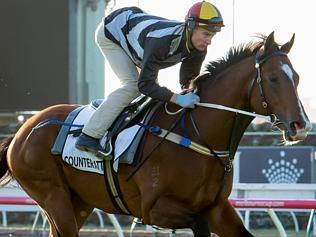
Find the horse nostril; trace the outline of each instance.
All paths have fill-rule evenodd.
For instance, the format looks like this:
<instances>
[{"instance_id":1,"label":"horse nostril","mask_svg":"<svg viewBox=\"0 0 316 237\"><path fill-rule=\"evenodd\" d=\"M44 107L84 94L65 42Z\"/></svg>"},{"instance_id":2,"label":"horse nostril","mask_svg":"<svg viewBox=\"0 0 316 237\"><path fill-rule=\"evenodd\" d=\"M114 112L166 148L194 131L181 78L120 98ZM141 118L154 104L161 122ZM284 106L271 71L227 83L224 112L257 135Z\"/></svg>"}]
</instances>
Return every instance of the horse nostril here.
<instances>
[{"instance_id":1,"label":"horse nostril","mask_svg":"<svg viewBox=\"0 0 316 237\"><path fill-rule=\"evenodd\" d=\"M290 123L290 127L293 132L305 129L305 124L307 123L300 121L295 121Z\"/></svg>"},{"instance_id":2,"label":"horse nostril","mask_svg":"<svg viewBox=\"0 0 316 237\"><path fill-rule=\"evenodd\" d=\"M305 139L307 135L309 130L310 130L310 126L308 120L307 122L303 120L297 120L299 121L294 121L289 124L289 129L287 134L290 141L301 141Z\"/></svg>"}]
</instances>

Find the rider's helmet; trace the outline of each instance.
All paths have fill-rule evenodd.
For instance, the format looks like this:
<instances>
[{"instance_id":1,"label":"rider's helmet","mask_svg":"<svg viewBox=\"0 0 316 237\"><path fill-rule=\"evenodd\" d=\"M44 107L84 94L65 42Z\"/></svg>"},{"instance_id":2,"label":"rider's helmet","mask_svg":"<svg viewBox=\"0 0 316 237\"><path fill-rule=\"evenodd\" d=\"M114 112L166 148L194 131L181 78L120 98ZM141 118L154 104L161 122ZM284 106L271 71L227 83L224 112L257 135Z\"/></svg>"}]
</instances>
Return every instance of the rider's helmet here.
<instances>
[{"instance_id":1,"label":"rider's helmet","mask_svg":"<svg viewBox=\"0 0 316 237\"><path fill-rule=\"evenodd\" d=\"M212 4L209 2L204 1L196 3L189 9L189 10L185 18L186 23L189 30L191 30L195 28L196 27L201 27L213 32L219 32L224 25L223 23L223 19L218 9Z\"/></svg>"}]
</instances>

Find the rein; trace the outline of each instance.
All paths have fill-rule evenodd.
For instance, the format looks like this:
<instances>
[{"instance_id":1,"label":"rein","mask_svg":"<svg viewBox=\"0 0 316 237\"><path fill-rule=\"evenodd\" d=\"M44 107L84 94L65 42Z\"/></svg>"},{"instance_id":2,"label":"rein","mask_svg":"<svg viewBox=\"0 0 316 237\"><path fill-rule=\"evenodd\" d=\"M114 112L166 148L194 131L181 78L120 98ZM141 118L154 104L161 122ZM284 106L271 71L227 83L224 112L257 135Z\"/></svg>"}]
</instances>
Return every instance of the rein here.
<instances>
[{"instance_id":1,"label":"rein","mask_svg":"<svg viewBox=\"0 0 316 237\"><path fill-rule=\"evenodd\" d=\"M268 110L268 115L264 115L238 109L222 105L209 103L198 102L196 105L202 107L223 110L259 118L264 119L268 121L273 124L277 123L278 119L275 114L271 113L270 109L268 107L264 93L262 80L261 75L261 66L270 58L274 56L287 56L287 54L283 52L279 51L275 51L270 54L260 59L259 53L256 54L256 62L255 66L256 70L256 77L252 80L250 89L249 94L250 99L256 81L259 87L259 89L263 107ZM165 110L167 114L172 115L176 115L182 113L169 129L163 133L164 134L159 137L163 138L156 145L152 150L141 162L137 164L127 177L126 180L128 181L137 171L145 162L151 155L161 144L167 138L169 134L176 138L170 140L179 140L177 136L171 132L181 119L185 112L184 107L174 112L170 112L167 107L168 103L165 103ZM197 146L188 147L190 148L203 154L203 153L208 155L210 154L218 158L217 154L209 147L203 147L197 144ZM232 160L234 159L229 159L229 163L225 165L225 170L224 174L229 173L232 169ZM193 125L196 132L198 129L193 119ZM197 150L193 148L198 147Z\"/></svg>"},{"instance_id":2,"label":"rein","mask_svg":"<svg viewBox=\"0 0 316 237\"><path fill-rule=\"evenodd\" d=\"M258 114L254 112L250 112L234 108L218 104L210 103L199 102L195 105L202 107L216 109L228 111L246 115L259 118L264 119L272 123L276 121L276 117L274 114L268 115L264 115ZM175 112L170 112L167 107L167 103L165 103L165 110L167 114L171 115L175 115L181 112L184 108L182 108L178 110ZM260 87L261 89L261 86Z\"/></svg>"},{"instance_id":3,"label":"rein","mask_svg":"<svg viewBox=\"0 0 316 237\"><path fill-rule=\"evenodd\" d=\"M275 115L268 116L255 113L256 112L250 112L237 109L221 105L217 104L207 103L200 103L200 102L196 104L201 107L212 108L222 110L230 111L233 112L250 116L255 117L261 118L270 121L268 122L273 122L275 118Z\"/></svg>"},{"instance_id":4,"label":"rein","mask_svg":"<svg viewBox=\"0 0 316 237\"><path fill-rule=\"evenodd\" d=\"M250 102L251 95L254 89L255 83L258 85L262 102L261 102L264 109L267 109L269 115L264 115L253 112L246 111L230 107L218 104L198 102L196 105L197 106L208 108L228 111L249 116L254 117L260 118L268 121L274 125L279 121L276 115L271 112L268 106L267 100L266 100L263 88L263 81L261 75L261 68L264 63L269 59L274 56L287 56L287 54L281 51L275 51L264 57L259 55L259 51L256 55L255 62L256 75L251 82L250 89L248 97ZM174 112L170 112L167 107L168 103L165 103L165 110L167 114L171 115L175 115L183 111L184 107ZM192 123L195 131L199 131L193 119L191 118ZM208 151L212 150L208 146L203 148L208 150ZM232 160L230 160L229 164L232 164ZM229 171L232 169L228 169L228 173ZM196 133L199 135L199 132Z\"/></svg>"},{"instance_id":5,"label":"rein","mask_svg":"<svg viewBox=\"0 0 316 237\"><path fill-rule=\"evenodd\" d=\"M254 82L256 81L259 87L260 94L262 102L262 106L266 109L268 109L270 115L264 115L253 112L246 111L230 107L218 104L209 103L201 102L196 103L196 106L198 106L202 107L223 110L233 112L246 115L263 119L268 121L273 124L278 120L275 114L271 113L269 109L268 108L268 104L265 97L263 87L263 81L261 75L261 68L264 63L269 59L274 56L287 56L287 54L281 51L275 51L270 54L262 58L259 58L263 56L260 56L258 52L256 55L256 61L255 65L256 71L256 76L252 81L249 95L249 99L250 97L254 88L255 83ZM174 112L170 112L167 107L168 103L165 103L165 110L167 114L171 115L175 115L181 112L184 108L182 108Z\"/></svg>"}]
</instances>

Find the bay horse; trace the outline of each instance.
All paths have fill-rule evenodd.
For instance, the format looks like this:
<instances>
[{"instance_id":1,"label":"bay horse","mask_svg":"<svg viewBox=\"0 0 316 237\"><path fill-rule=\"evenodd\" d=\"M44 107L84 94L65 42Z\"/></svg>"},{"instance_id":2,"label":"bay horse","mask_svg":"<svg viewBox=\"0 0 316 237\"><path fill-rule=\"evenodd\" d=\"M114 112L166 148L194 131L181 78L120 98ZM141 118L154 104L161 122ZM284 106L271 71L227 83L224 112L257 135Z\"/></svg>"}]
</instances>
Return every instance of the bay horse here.
<instances>
[{"instance_id":1,"label":"bay horse","mask_svg":"<svg viewBox=\"0 0 316 237\"><path fill-rule=\"evenodd\" d=\"M282 45L275 43L273 31L269 36L261 38L257 41L229 49L227 56L208 64L206 72L195 79L192 84L199 94L202 102L193 109L186 110L182 115L186 120L174 126L173 132L179 135L185 134L191 141L206 147L210 155L202 154L193 150L165 140L161 143L161 138L149 132L145 133L138 155L138 161L148 158L134 175L127 182L126 177L133 171L134 167L126 164L121 164L118 174L119 185L131 216L141 218L145 224L171 229L191 228L195 237L205 237L214 233L222 237L240 237L253 236L244 226L228 199L232 189L233 177L232 165L233 157L243 133L254 117L240 113L240 111L272 117L273 125L283 131L285 140L292 142L303 140L311 128L311 125L298 96L297 89L299 78L287 55L293 44L294 38ZM1 177L13 177L17 181L30 197L34 199L47 216L50 226L50 236L75 237L93 209L98 208L108 213L118 213L106 189L103 175L79 171L71 167L49 152L61 127L52 125L45 126L39 129L32 129L44 120L62 120L79 105L62 104L46 108L26 121L13 136L2 141L0 148L1 152L0 173ZM180 113L174 115L166 113L164 106L157 110L149 124L167 129L178 120ZM206 104L210 103L233 108L236 112L215 108L207 108ZM166 108L170 111L176 111L180 107L170 103ZM228 156L220 157L216 151L229 151Z\"/></svg>"}]
</instances>

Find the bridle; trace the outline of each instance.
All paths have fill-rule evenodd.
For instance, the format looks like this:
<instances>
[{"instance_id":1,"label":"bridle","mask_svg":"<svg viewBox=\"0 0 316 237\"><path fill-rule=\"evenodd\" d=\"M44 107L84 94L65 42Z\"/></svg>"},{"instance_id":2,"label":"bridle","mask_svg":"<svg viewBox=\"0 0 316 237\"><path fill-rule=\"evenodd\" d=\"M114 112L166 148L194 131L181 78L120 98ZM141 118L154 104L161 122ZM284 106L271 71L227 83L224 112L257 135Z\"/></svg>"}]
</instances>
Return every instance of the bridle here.
<instances>
[{"instance_id":1,"label":"bridle","mask_svg":"<svg viewBox=\"0 0 316 237\"><path fill-rule=\"evenodd\" d=\"M250 111L251 106L250 106L252 94L256 85L258 85L259 90L261 99L261 103L263 107L267 112L268 115L259 114L222 105L219 104L205 103L200 102L195 105L198 106L215 109L223 110L255 117L261 118L267 120L272 123L273 127L281 123L280 119L274 114L271 111L265 96L263 85L263 79L261 76L261 69L264 64L272 57L277 56L283 56L287 57L287 54L279 50L275 50L270 53L266 55L260 55L258 50L255 56L255 66L256 74L254 78L250 82L248 92L248 99L249 103L248 107ZM225 173L229 173L232 167L232 158L230 158L227 164L224 165L225 169ZM167 107L168 103L165 103L165 112L171 115L175 115L183 111L183 108L175 112L170 112ZM196 122L192 119L191 119L194 129L199 137L199 130L196 125ZM208 145L207 147L211 152L212 150ZM208 144L205 141L204 144ZM214 156L219 158L216 155Z\"/></svg>"},{"instance_id":2,"label":"bridle","mask_svg":"<svg viewBox=\"0 0 316 237\"><path fill-rule=\"evenodd\" d=\"M265 119L272 123L273 126L282 123L276 115L272 113L265 96L263 84L263 78L261 76L261 71L262 67L271 57L278 56L283 56L287 57L287 54L278 49L268 52L270 53L259 55L259 48L255 56L255 76L250 81L248 92L248 100L249 102L248 109L251 110L251 99L256 83L258 86L261 99L261 103L263 107L267 112L268 115L263 115L222 105L209 103L197 103L196 106L223 110L246 115ZM173 135L173 139L167 139L169 140L186 147L198 151L189 145L193 142L187 137L184 126L185 124L186 109L182 108L177 111L173 112L168 111L168 103L165 103L165 110L168 115L176 115L181 113L176 121L172 125L170 129L160 136L162 139L148 155L132 171L127 178L128 179L134 174L149 157L156 148L166 139L168 135ZM240 131L245 127L237 125L241 128L236 129L235 123L233 129L237 134L232 133L231 136L235 135L237 137L234 142L230 142L228 154L222 157L228 158L228 162L222 163L224 169L223 180L226 178L228 173L232 170L233 164L234 153L237 149L236 144L236 140L241 138L239 135L245 131ZM213 156L218 159L219 158L217 151L215 152L203 139L199 139L200 145L196 143L198 147L203 148L203 152L197 151L202 154ZM189 114L193 128L197 136L201 138L201 134L196 122L192 116L191 110L189 110ZM172 132L173 128L181 121L181 127L184 131L184 135L180 136ZM221 190L225 182L223 181L220 188ZM240 121L240 117L236 118L236 122ZM245 120L242 116L242 119L249 123L249 119ZM161 134L153 133L158 136ZM149 126L149 131L151 131Z\"/></svg>"},{"instance_id":3,"label":"bridle","mask_svg":"<svg viewBox=\"0 0 316 237\"><path fill-rule=\"evenodd\" d=\"M263 85L263 79L261 76L261 69L264 64L272 57L277 56L283 56L287 57L287 54L279 50L273 50L270 54L266 55L260 55L258 50L255 56L255 65L256 73L255 77L251 81L249 86L248 95L248 99L249 103L248 108L251 109L250 103L252 94L256 85L258 85L259 90L261 99L261 103L264 109L267 110L267 115L259 114L252 112L246 111L217 104L207 103L198 103L195 105L199 106L209 108L224 110L241 114L243 114L254 117L258 117L267 120L272 123L272 126L276 126L278 124L282 123L278 117L274 114L271 111L265 96ZM229 158L228 163L224 165L225 174L229 173L232 168L232 158ZM167 102L164 107L167 114L173 115L177 114L183 110L183 108L175 112L170 112L167 108ZM197 129L196 123L191 118L194 129L199 136L199 129ZM208 147L210 151L213 149Z\"/></svg>"},{"instance_id":4,"label":"bridle","mask_svg":"<svg viewBox=\"0 0 316 237\"><path fill-rule=\"evenodd\" d=\"M261 103L264 109L266 109L268 115L264 115L238 109L218 104L200 102L196 104L197 106L215 109L225 110L228 111L243 114L254 117L257 117L268 121L275 125L279 120L275 114L273 114L269 108L267 101L265 97L263 86L263 81L261 75L261 68L271 57L278 56L283 56L287 57L287 54L279 50L275 50L269 54L265 56L266 55L260 55L258 51L256 54L255 63L256 72L256 76L252 79L250 84L248 93L249 103L255 86L257 84L259 88L261 100ZM170 112L167 107L168 103L165 103L165 109L166 113L170 115L175 115L181 112L183 108L178 110L174 112ZM249 107L250 109L250 104Z\"/></svg>"},{"instance_id":5,"label":"bridle","mask_svg":"<svg viewBox=\"0 0 316 237\"><path fill-rule=\"evenodd\" d=\"M266 55L259 55L259 50L256 54L255 62L256 74L256 75L252 81L249 88L250 88L248 93L249 103L253 91L256 84L258 85L259 90L261 99L261 103L263 107L263 108L267 110L267 114L271 117L271 121L270 121L274 126L279 120L275 114L273 114L268 105L265 95L263 87L263 80L261 76L261 68L265 62L266 63L271 57L278 56L283 56L287 57L287 54L279 50L274 50L273 52L265 56Z\"/></svg>"}]
</instances>

